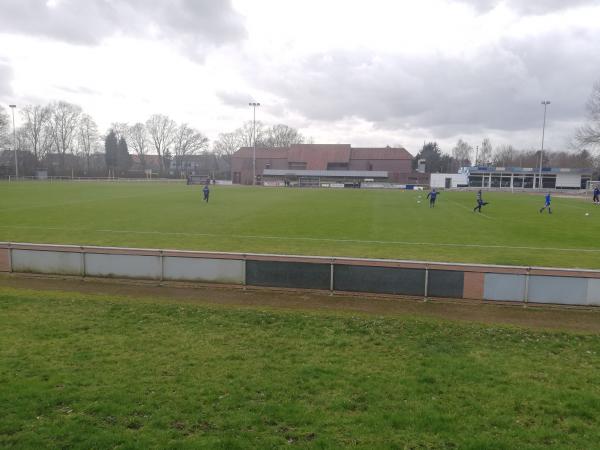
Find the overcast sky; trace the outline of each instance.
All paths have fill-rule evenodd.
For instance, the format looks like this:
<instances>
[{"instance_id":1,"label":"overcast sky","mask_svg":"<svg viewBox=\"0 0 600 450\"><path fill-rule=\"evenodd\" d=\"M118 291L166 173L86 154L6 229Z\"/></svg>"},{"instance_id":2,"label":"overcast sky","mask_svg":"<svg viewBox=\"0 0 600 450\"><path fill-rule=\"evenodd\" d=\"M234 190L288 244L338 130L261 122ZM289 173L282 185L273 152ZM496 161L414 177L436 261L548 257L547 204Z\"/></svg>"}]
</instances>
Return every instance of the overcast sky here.
<instances>
[{"instance_id":1,"label":"overcast sky","mask_svg":"<svg viewBox=\"0 0 600 450\"><path fill-rule=\"evenodd\" d=\"M424 141L437 140L448 152L459 137L477 146L486 135L495 145L509 143L520 148L540 148L543 113L542 99L550 100L545 147L565 149L576 127L585 119L585 103L595 80L600 80L600 0L416 0L412 1L296 0L0 0L0 104L44 103L61 99L81 105L98 123L102 131L113 121L135 123L158 111L198 128L212 139L253 117L248 101L260 101L257 118L268 124L283 123L298 128L317 143L347 143L357 146L402 145L415 154Z\"/></svg>"}]
</instances>

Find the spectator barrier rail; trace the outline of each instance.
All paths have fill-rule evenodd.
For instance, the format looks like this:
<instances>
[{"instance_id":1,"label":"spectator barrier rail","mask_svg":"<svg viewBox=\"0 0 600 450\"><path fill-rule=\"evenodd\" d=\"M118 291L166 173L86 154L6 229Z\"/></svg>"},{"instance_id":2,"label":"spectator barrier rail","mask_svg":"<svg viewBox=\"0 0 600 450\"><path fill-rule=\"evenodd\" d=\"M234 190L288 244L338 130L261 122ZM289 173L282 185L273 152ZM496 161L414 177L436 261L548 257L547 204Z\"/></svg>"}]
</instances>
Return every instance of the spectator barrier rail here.
<instances>
[{"instance_id":1,"label":"spectator barrier rail","mask_svg":"<svg viewBox=\"0 0 600 450\"><path fill-rule=\"evenodd\" d=\"M586 306L600 306L600 270L571 269L431 262L400 260L258 254L84 246L0 242L0 272L118 278L164 281L179 281L284 288L415 296L426 298L433 297L526 303L539 303Z\"/></svg>"}]
</instances>

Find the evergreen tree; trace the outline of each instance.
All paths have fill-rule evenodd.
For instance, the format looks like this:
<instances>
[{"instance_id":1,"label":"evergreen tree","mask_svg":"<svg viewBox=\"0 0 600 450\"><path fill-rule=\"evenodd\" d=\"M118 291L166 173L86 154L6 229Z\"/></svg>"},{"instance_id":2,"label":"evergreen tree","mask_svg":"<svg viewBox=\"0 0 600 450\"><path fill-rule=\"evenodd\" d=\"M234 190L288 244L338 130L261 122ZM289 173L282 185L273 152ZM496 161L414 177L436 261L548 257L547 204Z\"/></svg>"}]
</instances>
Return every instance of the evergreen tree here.
<instances>
[{"instance_id":1,"label":"evergreen tree","mask_svg":"<svg viewBox=\"0 0 600 450\"><path fill-rule=\"evenodd\" d=\"M165 169L166 174L168 175L171 166L171 162L173 158L173 156L170 150L166 149L163 154L162 156L163 166Z\"/></svg>"},{"instance_id":2,"label":"evergreen tree","mask_svg":"<svg viewBox=\"0 0 600 450\"><path fill-rule=\"evenodd\" d=\"M413 159L413 169L416 169L419 159L426 159L426 173L433 173L438 172L442 169L443 161L442 162L443 157L442 153L437 142L431 142L424 144L421 150Z\"/></svg>"},{"instance_id":3,"label":"evergreen tree","mask_svg":"<svg viewBox=\"0 0 600 450\"><path fill-rule=\"evenodd\" d=\"M110 173L111 169L114 172L117 167L119 144L117 138L116 133L111 129L105 139L105 156L106 166Z\"/></svg>"},{"instance_id":4,"label":"evergreen tree","mask_svg":"<svg viewBox=\"0 0 600 450\"><path fill-rule=\"evenodd\" d=\"M123 136L118 140L116 163L119 173L126 173L129 169L131 165L131 158L128 149L127 143Z\"/></svg>"}]
</instances>

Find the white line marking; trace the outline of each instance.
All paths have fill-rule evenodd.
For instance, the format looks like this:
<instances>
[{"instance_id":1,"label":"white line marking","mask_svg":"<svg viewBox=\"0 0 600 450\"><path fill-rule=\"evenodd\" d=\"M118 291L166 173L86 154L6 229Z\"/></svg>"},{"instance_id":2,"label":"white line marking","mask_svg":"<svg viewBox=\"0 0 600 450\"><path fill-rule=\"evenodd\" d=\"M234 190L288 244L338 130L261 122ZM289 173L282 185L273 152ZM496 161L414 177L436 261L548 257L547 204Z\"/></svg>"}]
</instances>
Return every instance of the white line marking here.
<instances>
[{"instance_id":1,"label":"white line marking","mask_svg":"<svg viewBox=\"0 0 600 450\"><path fill-rule=\"evenodd\" d=\"M375 240L343 239L308 237L253 235L219 234L207 233L173 232L151 231L127 230L101 229L94 230L86 229L76 229L56 227L26 226L20 226L0 225L0 228L22 228L48 230L55 230L75 232L128 234L151 235L166 235L177 236L227 238L245 239L288 240L323 242L369 244L395 245L436 246L466 248L490 248L524 250L557 251L572 252L600 253L600 248L569 248L547 247L521 246L496 245L476 244L449 243Z\"/></svg>"}]
</instances>

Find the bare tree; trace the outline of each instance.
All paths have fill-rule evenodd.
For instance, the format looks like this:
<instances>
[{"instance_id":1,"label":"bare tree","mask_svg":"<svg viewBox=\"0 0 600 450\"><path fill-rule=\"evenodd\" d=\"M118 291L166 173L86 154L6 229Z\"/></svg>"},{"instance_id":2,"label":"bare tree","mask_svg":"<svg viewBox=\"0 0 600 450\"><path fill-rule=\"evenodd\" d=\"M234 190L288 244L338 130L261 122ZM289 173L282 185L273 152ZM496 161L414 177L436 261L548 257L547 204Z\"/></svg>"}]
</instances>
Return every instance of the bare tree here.
<instances>
[{"instance_id":1,"label":"bare tree","mask_svg":"<svg viewBox=\"0 0 600 450\"><path fill-rule=\"evenodd\" d=\"M254 145L253 135L254 129L254 121L246 121L242 127L238 128L235 132L239 134L241 146L250 147ZM257 147L261 147L265 145L264 144L266 136L265 127L263 123L259 121L256 121L256 131L255 129L256 137L256 143Z\"/></svg>"},{"instance_id":2,"label":"bare tree","mask_svg":"<svg viewBox=\"0 0 600 450\"><path fill-rule=\"evenodd\" d=\"M79 122L82 111L79 106L61 101L50 106L50 115L48 123L48 127L54 148L59 155L61 168L65 169L65 155L69 152L73 153L73 145L77 132Z\"/></svg>"},{"instance_id":3,"label":"bare tree","mask_svg":"<svg viewBox=\"0 0 600 450\"><path fill-rule=\"evenodd\" d=\"M7 145L10 128L10 119L8 114L1 105L0 107L0 146L4 146Z\"/></svg>"},{"instance_id":4,"label":"bare tree","mask_svg":"<svg viewBox=\"0 0 600 450\"><path fill-rule=\"evenodd\" d=\"M493 157L493 161L496 166L510 166L519 165L515 163L519 160L522 152L518 152L512 145L501 145L496 148Z\"/></svg>"},{"instance_id":5,"label":"bare tree","mask_svg":"<svg viewBox=\"0 0 600 450\"><path fill-rule=\"evenodd\" d=\"M79 122L78 133L78 141L80 153L83 155L86 161L86 172L89 171L90 165L90 159L91 155L97 146L99 138L98 131L98 127L92 117L87 114L83 114Z\"/></svg>"},{"instance_id":6,"label":"bare tree","mask_svg":"<svg viewBox=\"0 0 600 450\"><path fill-rule=\"evenodd\" d=\"M29 148L34 155L35 159L38 161L43 159L51 144L51 135L47 133L48 127L47 127L51 112L47 106L33 105L26 105L20 113L24 121L23 132Z\"/></svg>"},{"instance_id":7,"label":"bare tree","mask_svg":"<svg viewBox=\"0 0 600 450\"><path fill-rule=\"evenodd\" d=\"M150 137L153 146L158 156L161 175L164 174L165 168L163 159L168 153L169 147L173 142L176 126L175 122L167 116L159 114L154 114L146 121L146 127Z\"/></svg>"},{"instance_id":8,"label":"bare tree","mask_svg":"<svg viewBox=\"0 0 600 450\"><path fill-rule=\"evenodd\" d=\"M129 146L129 136L130 128L128 124L129 123L121 122L113 122L110 127L114 132L116 135L118 141L122 138L126 139L125 140Z\"/></svg>"},{"instance_id":9,"label":"bare tree","mask_svg":"<svg viewBox=\"0 0 600 450\"><path fill-rule=\"evenodd\" d=\"M587 146L595 148L600 148L600 80L594 84L590 97L587 102L586 107L588 118L588 122L578 129L576 133L576 140L580 146Z\"/></svg>"},{"instance_id":10,"label":"bare tree","mask_svg":"<svg viewBox=\"0 0 600 450\"><path fill-rule=\"evenodd\" d=\"M178 175L181 176L182 168L184 163L189 156L196 154L208 148L208 138L201 133L185 124L180 125L175 132L173 142L173 154Z\"/></svg>"},{"instance_id":11,"label":"bare tree","mask_svg":"<svg viewBox=\"0 0 600 450\"><path fill-rule=\"evenodd\" d=\"M267 129L265 133L264 144L267 147L289 147L294 144L301 144L305 142L304 136L297 130L284 124L277 124Z\"/></svg>"},{"instance_id":12,"label":"bare tree","mask_svg":"<svg viewBox=\"0 0 600 450\"><path fill-rule=\"evenodd\" d=\"M142 170L146 171L146 161L145 157L147 153L149 145L149 138L148 133L144 124L138 122L129 129L129 146L135 151L138 156Z\"/></svg>"},{"instance_id":13,"label":"bare tree","mask_svg":"<svg viewBox=\"0 0 600 450\"><path fill-rule=\"evenodd\" d=\"M240 133L235 131L228 133L220 133L218 140L214 142L213 147L213 152L223 159L229 166L230 164L232 155L244 145L243 140Z\"/></svg>"},{"instance_id":14,"label":"bare tree","mask_svg":"<svg viewBox=\"0 0 600 450\"><path fill-rule=\"evenodd\" d=\"M18 128L17 127L15 135L17 151L22 152L30 151L30 148L25 128L22 126Z\"/></svg>"},{"instance_id":15,"label":"bare tree","mask_svg":"<svg viewBox=\"0 0 600 450\"><path fill-rule=\"evenodd\" d=\"M467 143L461 139L459 139L455 147L453 148L452 153L453 157L456 161L459 167L469 165L470 163L471 154L473 150L472 146Z\"/></svg>"},{"instance_id":16,"label":"bare tree","mask_svg":"<svg viewBox=\"0 0 600 450\"><path fill-rule=\"evenodd\" d=\"M477 160L474 164L482 164L484 165L489 164L492 160L493 148L490 139L486 137L483 140L479 152Z\"/></svg>"}]
</instances>

